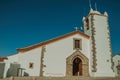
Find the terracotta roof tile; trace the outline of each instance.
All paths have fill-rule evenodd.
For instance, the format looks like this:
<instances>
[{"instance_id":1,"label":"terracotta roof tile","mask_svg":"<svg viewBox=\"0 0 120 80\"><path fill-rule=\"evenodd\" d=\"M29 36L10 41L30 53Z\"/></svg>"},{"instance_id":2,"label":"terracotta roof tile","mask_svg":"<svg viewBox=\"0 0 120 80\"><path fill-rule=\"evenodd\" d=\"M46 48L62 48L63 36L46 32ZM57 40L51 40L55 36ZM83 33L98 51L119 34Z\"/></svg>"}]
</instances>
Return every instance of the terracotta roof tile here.
<instances>
[{"instance_id":1,"label":"terracotta roof tile","mask_svg":"<svg viewBox=\"0 0 120 80\"><path fill-rule=\"evenodd\" d=\"M6 57L0 57L0 62L4 62L2 61L9 59Z\"/></svg>"}]
</instances>

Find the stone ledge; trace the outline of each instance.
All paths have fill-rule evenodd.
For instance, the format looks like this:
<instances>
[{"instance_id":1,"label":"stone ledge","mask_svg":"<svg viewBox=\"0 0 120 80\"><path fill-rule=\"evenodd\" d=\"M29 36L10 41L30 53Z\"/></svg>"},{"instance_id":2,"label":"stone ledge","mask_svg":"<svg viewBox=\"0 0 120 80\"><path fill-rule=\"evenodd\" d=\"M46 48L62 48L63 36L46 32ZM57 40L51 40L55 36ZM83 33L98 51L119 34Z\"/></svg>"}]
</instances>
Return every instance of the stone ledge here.
<instances>
[{"instance_id":1,"label":"stone ledge","mask_svg":"<svg viewBox=\"0 0 120 80\"><path fill-rule=\"evenodd\" d=\"M120 76L118 77L113 77L115 78L111 77L95 77L97 78L91 77L73 77L75 76L71 77L40 77L36 76L38 77L34 76L32 77L13 77L1 79L0 80L120 80Z\"/></svg>"}]
</instances>

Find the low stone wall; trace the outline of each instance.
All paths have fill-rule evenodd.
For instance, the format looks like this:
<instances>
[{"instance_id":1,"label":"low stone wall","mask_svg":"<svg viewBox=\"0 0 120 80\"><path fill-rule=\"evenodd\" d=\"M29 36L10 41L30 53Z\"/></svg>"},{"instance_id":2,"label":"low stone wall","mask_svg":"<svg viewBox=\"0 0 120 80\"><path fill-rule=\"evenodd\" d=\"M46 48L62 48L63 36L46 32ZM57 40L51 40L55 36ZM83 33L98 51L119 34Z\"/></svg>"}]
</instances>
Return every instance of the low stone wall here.
<instances>
[{"instance_id":1,"label":"low stone wall","mask_svg":"<svg viewBox=\"0 0 120 80\"><path fill-rule=\"evenodd\" d=\"M33 76L35 77L13 77L2 79L0 79L1 80L120 80L120 77L111 78L109 77L103 78L99 78L85 77L37 77Z\"/></svg>"}]
</instances>

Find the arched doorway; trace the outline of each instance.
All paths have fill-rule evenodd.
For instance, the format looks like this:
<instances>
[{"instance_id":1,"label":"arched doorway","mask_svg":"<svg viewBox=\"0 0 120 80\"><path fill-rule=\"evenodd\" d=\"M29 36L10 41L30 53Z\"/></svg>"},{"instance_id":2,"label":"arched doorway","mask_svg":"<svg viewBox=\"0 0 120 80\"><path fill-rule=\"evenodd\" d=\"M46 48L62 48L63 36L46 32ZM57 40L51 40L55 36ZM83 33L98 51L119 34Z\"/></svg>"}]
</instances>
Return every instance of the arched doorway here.
<instances>
[{"instance_id":1,"label":"arched doorway","mask_svg":"<svg viewBox=\"0 0 120 80\"><path fill-rule=\"evenodd\" d=\"M89 61L87 57L85 55L84 57L84 53L83 55L79 50L76 50L75 52L66 58L66 76L87 76L88 78L89 74Z\"/></svg>"},{"instance_id":2,"label":"arched doorway","mask_svg":"<svg viewBox=\"0 0 120 80\"><path fill-rule=\"evenodd\" d=\"M73 61L73 76L82 76L82 60L78 57L76 57Z\"/></svg>"}]
</instances>

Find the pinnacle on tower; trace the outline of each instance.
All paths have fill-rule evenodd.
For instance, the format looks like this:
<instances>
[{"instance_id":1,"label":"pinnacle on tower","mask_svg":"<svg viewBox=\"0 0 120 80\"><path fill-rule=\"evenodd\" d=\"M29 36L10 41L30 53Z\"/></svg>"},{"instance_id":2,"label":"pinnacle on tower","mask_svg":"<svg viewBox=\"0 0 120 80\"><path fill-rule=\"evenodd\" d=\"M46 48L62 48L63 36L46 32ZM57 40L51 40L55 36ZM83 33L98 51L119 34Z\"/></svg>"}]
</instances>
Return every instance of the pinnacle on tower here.
<instances>
[{"instance_id":1,"label":"pinnacle on tower","mask_svg":"<svg viewBox=\"0 0 120 80\"><path fill-rule=\"evenodd\" d=\"M108 14L105 10L104 15L108 16Z\"/></svg>"}]
</instances>

